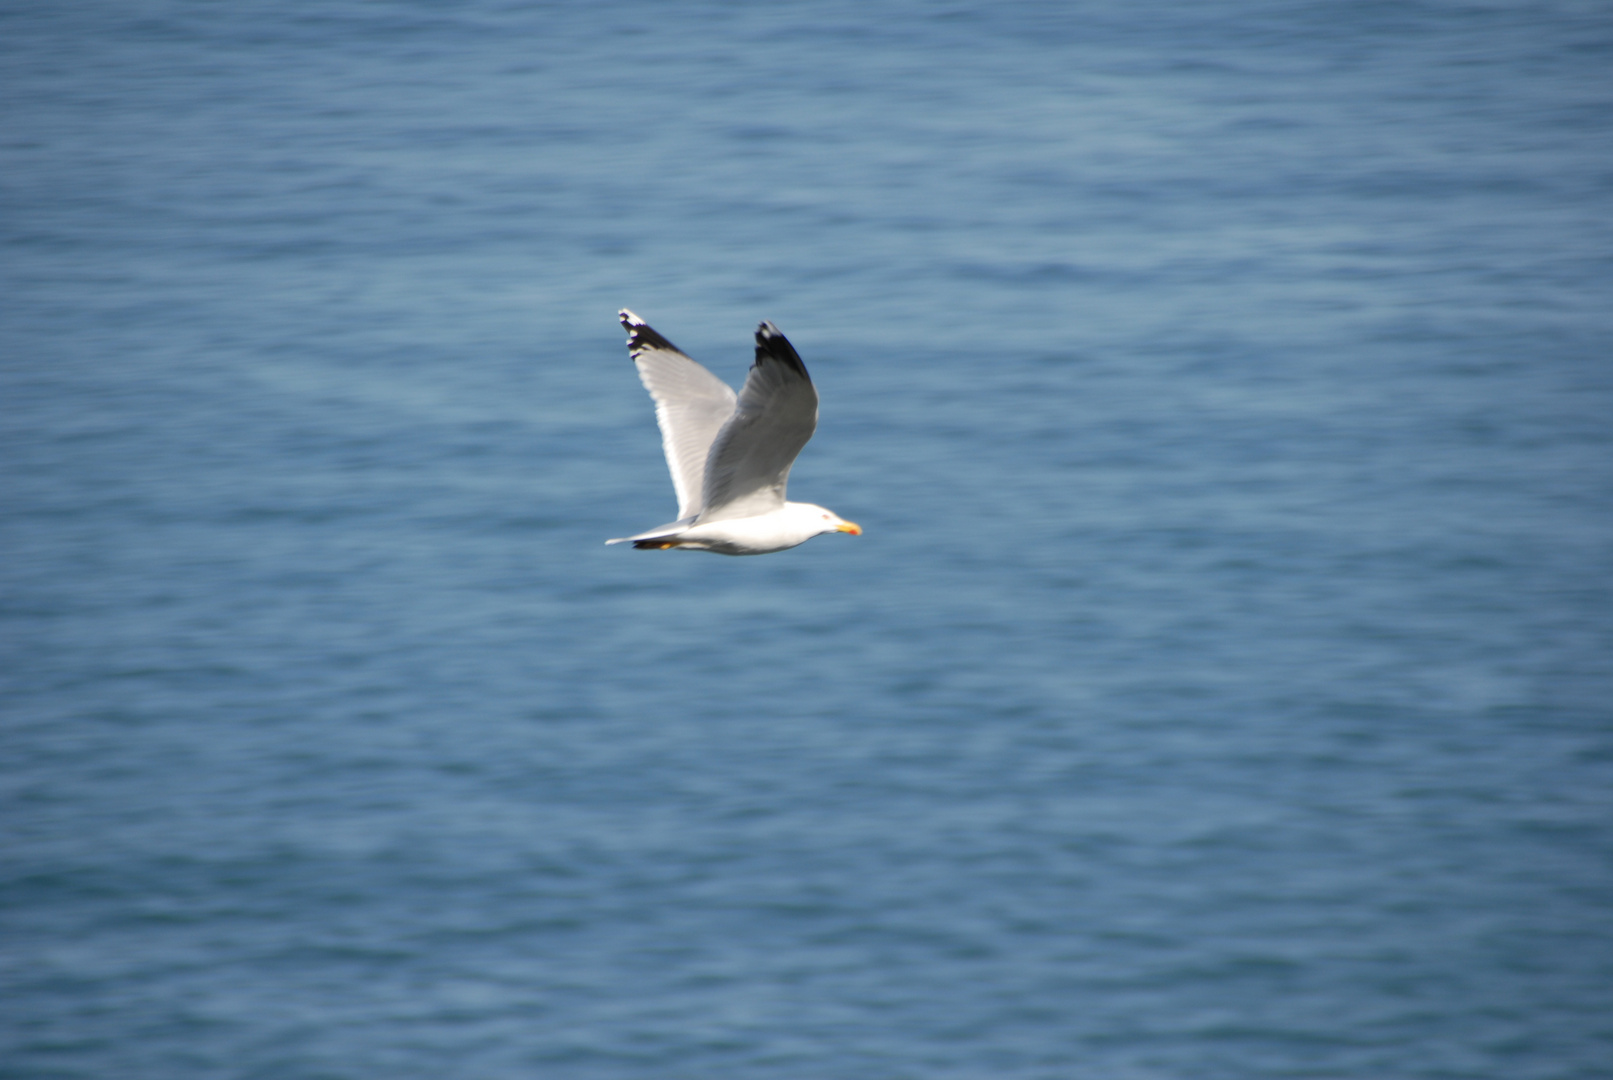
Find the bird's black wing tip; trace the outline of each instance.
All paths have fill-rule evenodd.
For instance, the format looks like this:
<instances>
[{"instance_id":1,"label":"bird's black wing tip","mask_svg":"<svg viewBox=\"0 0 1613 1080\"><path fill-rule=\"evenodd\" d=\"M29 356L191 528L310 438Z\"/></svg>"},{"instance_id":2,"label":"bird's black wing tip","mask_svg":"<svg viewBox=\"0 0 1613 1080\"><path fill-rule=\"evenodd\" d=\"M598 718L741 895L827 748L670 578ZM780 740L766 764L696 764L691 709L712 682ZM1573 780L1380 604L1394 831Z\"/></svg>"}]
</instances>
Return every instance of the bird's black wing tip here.
<instances>
[{"instance_id":1,"label":"bird's black wing tip","mask_svg":"<svg viewBox=\"0 0 1613 1080\"><path fill-rule=\"evenodd\" d=\"M660 349L682 353L675 345L656 331L630 310L623 308L618 313L619 322L628 333L628 345L631 356L636 360L643 352Z\"/></svg>"},{"instance_id":2,"label":"bird's black wing tip","mask_svg":"<svg viewBox=\"0 0 1613 1080\"><path fill-rule=\"evenodd\" d=\"M778 328L769 321L763 321L758 326L755 333L756 351L755 362L758 366L765 359L776 360L805 378L809 378L806 368L798 353Z\"/></svg>"}]
</instances>

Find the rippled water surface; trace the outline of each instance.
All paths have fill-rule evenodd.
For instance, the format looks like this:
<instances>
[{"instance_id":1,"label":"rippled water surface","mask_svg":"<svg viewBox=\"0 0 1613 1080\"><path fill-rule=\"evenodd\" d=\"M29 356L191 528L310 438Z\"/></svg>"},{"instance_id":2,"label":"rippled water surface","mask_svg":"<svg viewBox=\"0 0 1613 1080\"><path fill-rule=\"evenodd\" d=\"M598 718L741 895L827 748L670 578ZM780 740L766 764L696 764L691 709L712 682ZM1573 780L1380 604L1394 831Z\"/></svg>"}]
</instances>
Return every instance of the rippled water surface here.
<instances>
[{"instance_id":1,"label":"rippled water surface","mask_svg":"<svg viewBox=\"0 0 1613 1080\"><path fill-rule=\"evenodd\" d=\"M1613 1052L1613 26L1603 4L476 3L12 5L0 11L0 447L0 1076L23 1078L1451 1078L1605 1078ZM674 510L652 414L613 317L626 304L734 383L762 317L789 333L820 386L823 419L790 487L866 528L756 560L602 546Z\"/></svg>"}]
</instances>

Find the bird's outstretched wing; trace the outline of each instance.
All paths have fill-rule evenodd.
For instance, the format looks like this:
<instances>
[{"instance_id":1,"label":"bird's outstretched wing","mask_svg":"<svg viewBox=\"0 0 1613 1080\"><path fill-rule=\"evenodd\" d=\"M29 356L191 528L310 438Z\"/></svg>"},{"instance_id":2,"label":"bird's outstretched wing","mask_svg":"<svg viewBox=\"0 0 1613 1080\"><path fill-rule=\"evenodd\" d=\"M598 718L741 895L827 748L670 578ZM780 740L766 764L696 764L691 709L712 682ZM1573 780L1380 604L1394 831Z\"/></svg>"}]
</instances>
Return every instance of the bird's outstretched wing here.
<instances>
[{"instance_id":1,"label":"bird's outstretched wing","mask_svg":"<svg viewBox=\"0 0 1613 1080\"><path fill-rule=\"evenodd\" d=\"M756 332L755 362L739 395L736 409L717 434L705 464L700 522L746 517L774 510L784 504L788 474L796 457L815 431L819 399L804 365L789 341L769 322L762 322Z\"/></svg>"},{"instance_id":2,"label":"bird's outstretched wing","mask_svg":"<svg viewBox=\"0 0 1613 1080\"><path fill-rule=\"evenodd\" d=\"M704 503L703 488L708 454L719 431L735 412L736 395L730 387L685 354L628 309L619 311L620 324L627 330L630 353L642 381L655 403L657 420L663 437L663 447L678 501L678 516L681 520L699 513Z\"/></svg>"}]
</instances>

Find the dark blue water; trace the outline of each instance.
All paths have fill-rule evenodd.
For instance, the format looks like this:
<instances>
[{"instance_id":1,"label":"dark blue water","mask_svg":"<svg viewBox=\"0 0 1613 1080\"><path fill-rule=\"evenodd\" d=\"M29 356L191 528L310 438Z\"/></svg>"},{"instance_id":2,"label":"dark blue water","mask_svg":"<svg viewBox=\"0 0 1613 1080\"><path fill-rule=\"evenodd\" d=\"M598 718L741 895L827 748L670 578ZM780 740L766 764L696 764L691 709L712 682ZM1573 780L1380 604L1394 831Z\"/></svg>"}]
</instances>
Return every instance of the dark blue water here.
<instances>
[{"instance_id":1,"label":"dark blue water","mask_svg":"<svg viewBox=\"0 0 1613 1080\"><path fill-rule=\"evenodd\" d=\"M1604 4L477 3L8 4L0 13L0 657L0 1076L20 1078L1505 1078L1613 1076L1613 20ZM823 419L790 488L866 527L759 560L603 547L674 513L657 431L613 316L625 304L732 382L764 317L790 334L819 383Z\"/></svg>"}]
</instances>

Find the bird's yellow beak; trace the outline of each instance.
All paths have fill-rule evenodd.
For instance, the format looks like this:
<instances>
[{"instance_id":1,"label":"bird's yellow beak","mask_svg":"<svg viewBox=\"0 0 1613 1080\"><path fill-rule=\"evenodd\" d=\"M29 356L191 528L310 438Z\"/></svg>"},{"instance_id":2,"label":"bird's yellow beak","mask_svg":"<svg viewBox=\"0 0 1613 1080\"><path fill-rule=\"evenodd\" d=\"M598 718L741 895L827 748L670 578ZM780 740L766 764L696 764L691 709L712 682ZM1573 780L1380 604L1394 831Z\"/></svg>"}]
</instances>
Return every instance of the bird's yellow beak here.
<instances>
[{"instance_id":1,"label":"bird's yellow beak","mask_svg":"<svg viewBox=\"0 0 1613 1080\"><path fill-rule=\"evenodd\" d=\"M836 532L846 533L854 535L861 535L863 530L860 526L855 523L847 521L844 521L836 527Z\"/></svg>"}]
</instances>

